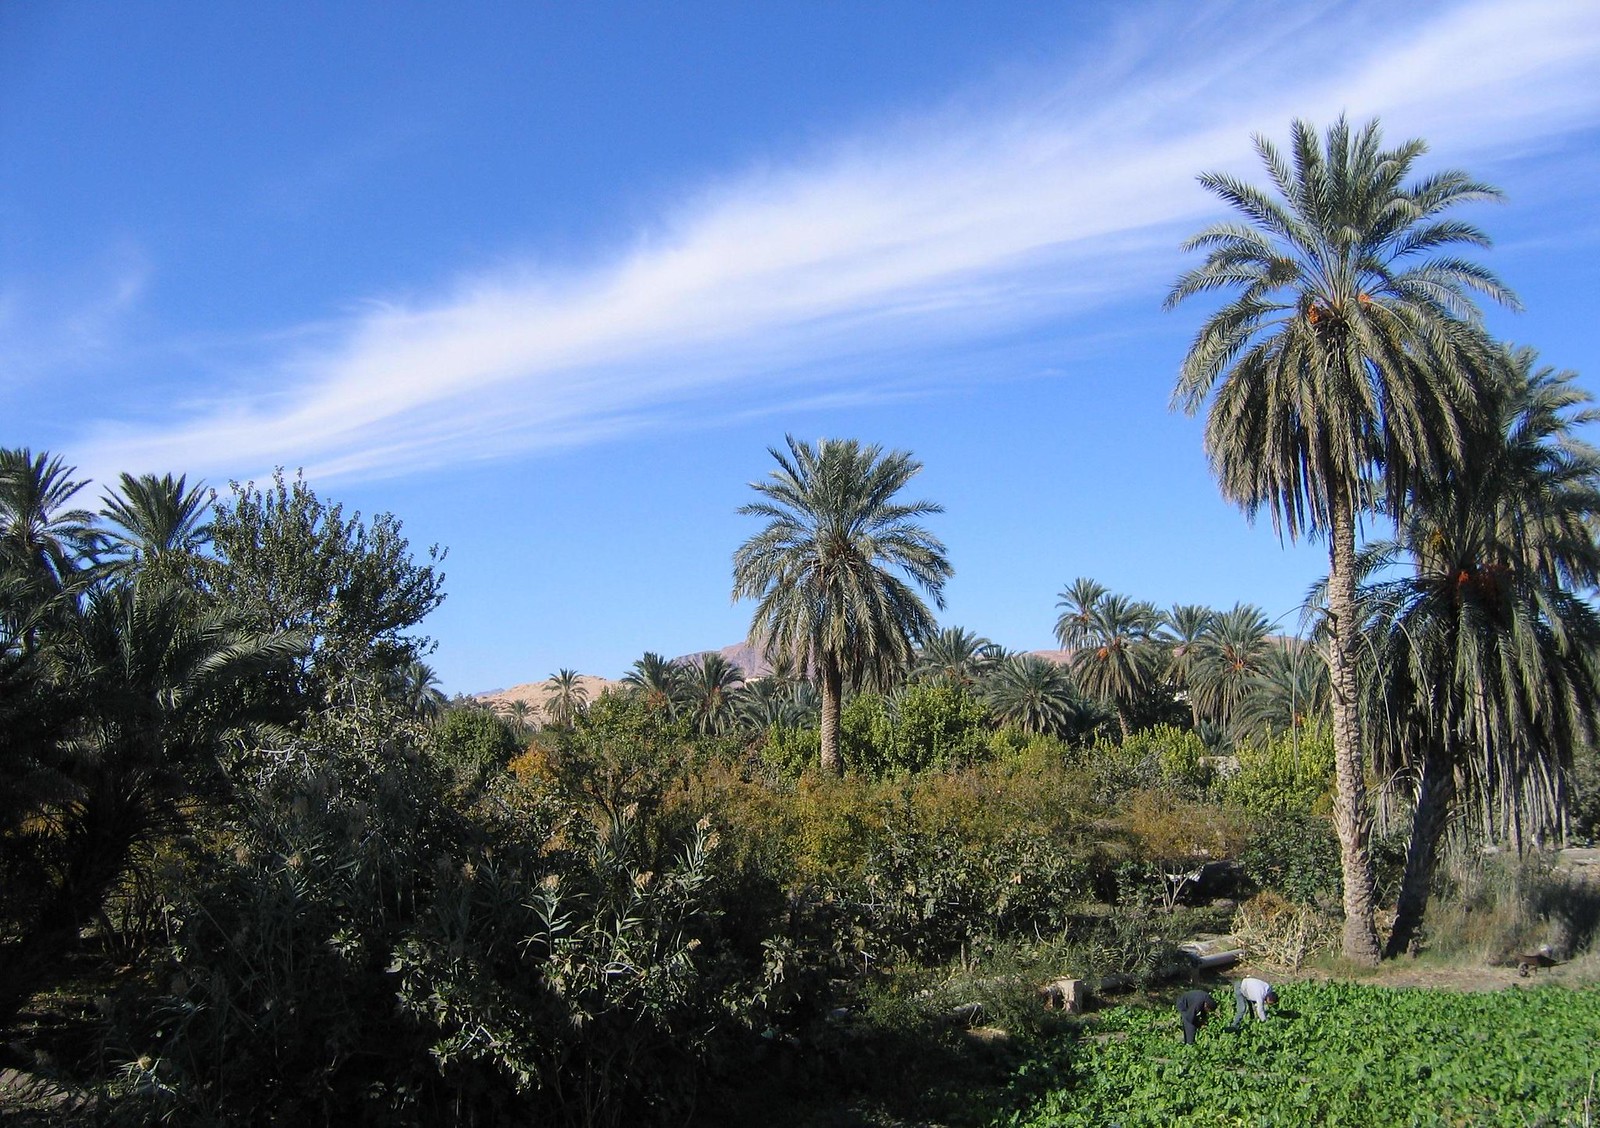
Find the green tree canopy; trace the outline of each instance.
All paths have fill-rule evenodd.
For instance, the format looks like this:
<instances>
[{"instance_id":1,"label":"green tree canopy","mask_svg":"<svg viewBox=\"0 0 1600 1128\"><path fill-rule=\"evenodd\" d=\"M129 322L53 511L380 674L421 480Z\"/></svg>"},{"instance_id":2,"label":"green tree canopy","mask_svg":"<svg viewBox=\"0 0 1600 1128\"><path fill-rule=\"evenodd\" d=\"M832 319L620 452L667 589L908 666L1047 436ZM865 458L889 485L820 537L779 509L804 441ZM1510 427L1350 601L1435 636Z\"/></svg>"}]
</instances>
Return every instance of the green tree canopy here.
<instances>
[{"instance_id":1,"label":"green tree canopy","mask_svg":"<svg viewBox=\"0 0 1600 1128\"><path fill-rule=\"evenodd\" d=\"M444 599L443 574L436 567L446 553L435 545L427 551L425 564L414 560L398 519L384 512L364 522L359 512L346 516L342 505L322 500L299 475L289 481L280 469L267 487L232 482L232 498L217 505L213 521L214 559L203 569L207 587L220 601L261 631L294 631L311 640L307 656L279 675L277 689L296 702L320 701L345 678L362 677L379 682L432 650L432 642L414 629Z\"/></svg>"}]
</instances>

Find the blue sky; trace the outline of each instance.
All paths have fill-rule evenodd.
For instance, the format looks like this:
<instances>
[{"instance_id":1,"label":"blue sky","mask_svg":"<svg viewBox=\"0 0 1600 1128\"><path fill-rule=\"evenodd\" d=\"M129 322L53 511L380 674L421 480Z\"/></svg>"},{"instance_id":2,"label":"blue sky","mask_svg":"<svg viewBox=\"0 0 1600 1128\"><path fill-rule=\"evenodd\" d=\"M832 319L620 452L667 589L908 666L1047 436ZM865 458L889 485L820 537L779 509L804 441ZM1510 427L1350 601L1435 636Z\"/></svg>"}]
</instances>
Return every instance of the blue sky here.
<instances>
[{"instance_id":1,"label":"blue sky","mask_svg":"<svg viewBox=\"0 0 1600 1128\"><path fill-rule=\"evenodd\" d=\"M469 692L544 678L559 666L615 677L646 649L681 654L742 639L750 608L730 604L729 554L756 526L736 513L785 435L851 437L913 451L926 465L913 491L947 507L932 522L957 569L942 618L1019 649L1051 646L1057 592L1079 574L1158 603L1255 601L1272 617L1290 612L1325 564L1322 546L1287 546L1219 500L1201 451L1201 423L1167 411L1173 375L1204 310L1161 311L1184 237L1220 213L1194 179L1211 168L1256 175L1250 134L1285 138L1291 118L1382 117L1389 138L1428 138L1427 168L1462 167L1506 189L1510 202L1470 213L1497 241L1482 258L1520 293L1525 313L1490 312L1495 330L1594 380L1600 369L1593 303L1600 294L1600 7L1592 3L1048 4L990 2L511 5L4 4L0 15L0 442L55 451L102 483L121 470L182 471L216 485L301 466L320 492L366 512L394 511L415 544L447 544L448 601L428 622L445 687Z\"/></svg>"}]
</instances>

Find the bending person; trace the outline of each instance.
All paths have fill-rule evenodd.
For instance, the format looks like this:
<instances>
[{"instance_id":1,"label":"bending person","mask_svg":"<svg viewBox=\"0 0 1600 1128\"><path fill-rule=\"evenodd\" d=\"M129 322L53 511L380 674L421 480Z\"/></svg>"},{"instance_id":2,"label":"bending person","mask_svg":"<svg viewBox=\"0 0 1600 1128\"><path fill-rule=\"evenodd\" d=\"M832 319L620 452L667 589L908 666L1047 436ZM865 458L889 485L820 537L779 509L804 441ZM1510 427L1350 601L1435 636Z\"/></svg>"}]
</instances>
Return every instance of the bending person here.
<instances>
[{"instance_id":1,"label":"bending person","mask_svg":"<svg viewBox=\"0 0 1600 1128\"><path fill-rule=\"evenodd\" d=\"M1177 1009L1183 1029L1183 1040L1186 1045L1194 1043L1197 1030L1206 1023L1208 1017L1216 1008L1216 1002L1209 992L1201 990L1192 990L1180 996L1177 1002Z\"/></svg>"},{"instance_id":2,"label":"bending person","mask_svg":"<svg viewBox=\"0 0 1600 1128\"><path fill-rule=\"evenodd\" d=\"M1270 984L1258 978L1246 977L1235 986L1236 1010L1235 1018L1228 1029L1239 1030L1252 1006L1259 1021L1264 1021L1268 1018L1267 1007L1277 1004L1278 996Z\"/></svg>"}]
</instances>

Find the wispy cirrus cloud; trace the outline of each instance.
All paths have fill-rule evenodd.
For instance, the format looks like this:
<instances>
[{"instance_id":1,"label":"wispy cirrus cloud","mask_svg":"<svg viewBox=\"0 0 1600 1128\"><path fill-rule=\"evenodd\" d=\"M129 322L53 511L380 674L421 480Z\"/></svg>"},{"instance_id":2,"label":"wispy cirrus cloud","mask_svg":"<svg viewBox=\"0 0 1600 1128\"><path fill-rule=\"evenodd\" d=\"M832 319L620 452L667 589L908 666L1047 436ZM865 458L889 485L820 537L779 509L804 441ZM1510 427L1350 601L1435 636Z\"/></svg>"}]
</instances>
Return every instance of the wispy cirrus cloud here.
<instances>
[{"instance_id":1,"label":"wispy cirrus cloud","mask_svg":"<svg viewBox=\"0 0 1600 1128\"><path fill-rule=\"evenodd\" d=\"M259 395L234 395L157 429L99 423L86 435L81 462L92 472L178 466L212 476L292 463L321 475L398 476L449 460L490 458L603 439L689 411L751 412L764 404L832 395L829 367L842 360L981 340L1047 319L1071 318L1140 292L1158 296L1171 271L1174 229L1213 209L1193 178L1203 168L1251 168L1250 133L1283 134L1291 117L1383 116L1392 137L1426 135L1455 162L1600 121L1600 8L1580 3L1490 3L1433 7L1400 23L1378 4L1303 11L1293 26L1262 9L1230 7L1179 19L1174 8L1119 27L1091 60L1074 59L1064 80L1035 75L1008 92L995 86L928 115L879 126L780 168L736 173L689 201L666 207L658 226L586 270L481 277L428 300L371 308L328 332L321 347L282 355L258 369Z\"/></svg>"}]
</instances>

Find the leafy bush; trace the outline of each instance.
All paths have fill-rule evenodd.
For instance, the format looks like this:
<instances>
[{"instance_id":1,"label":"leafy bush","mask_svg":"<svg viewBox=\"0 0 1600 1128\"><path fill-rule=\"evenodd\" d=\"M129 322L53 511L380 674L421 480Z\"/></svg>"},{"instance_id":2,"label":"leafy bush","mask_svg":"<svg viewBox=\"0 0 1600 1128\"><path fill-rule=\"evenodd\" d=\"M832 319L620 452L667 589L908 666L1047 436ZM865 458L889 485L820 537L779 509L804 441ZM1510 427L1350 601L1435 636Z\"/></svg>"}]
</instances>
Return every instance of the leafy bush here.
<instances>
[{"instance_id":1,"label":"leafy bush","mask_svg":"<svg viewBox=\"0 0 1600 1128\"><path fill-rule=\"evenodd\" d=\"M166 916L171 938L149 994L122 1002L109 1043L124 1047L122 1074L108 1109L126 1123L266 1123L301 1117L315 1123L681 1122L708 1072L748 1057L756 1030L788 1024L806 1001L772 986L765 942L785 929L783 898L751 896L754 887L716 862L718 839L706 820L684 826L674 811L659 817L632 805L592 821L555 789L502 776L469 812L451 806L432 761L372 735L391 726L333 717L287 755L269 755L241 789L245 804L191 880L169 894ZM822 984L791 960L795 983Z\"/></svg>"},{"instance_id":2,"label":"leafy bush","mask_svg":"<svg viewBox=\"0 0 1600 1128\"><path fill-rule=\"evenodd\" d=\"M987 756L989 732L984 707L970 691L958 685L929 681L908 684L892 700L876 693L859 693L846 705L841 714L841 752L848 770L877 777L935 769L948 770L969 764Z\"/></svg>"},{"instance_id":3,"label":"leafy bush","mask_svg":"<svg viewBox=\"0 0 1600 1128\"><path fill-rule=\"evenodd\" d=\"M1342 874L1338 840L1329 819L1302 813L1286 813L1259 821L1250 835L1238 859L1247 875L1260 889L1273 891L1301 905L1334 905L1340 901L1342 886Z\"/></svg>"},{"instance_id":4,"label":"leafy bush","mask_svg":"<svg viewBox=\"0 0 1600 1128\"><path fill-rule=\"evenodd\" d=\"M1159 757L1153 748L1131 742L1117 743L1103 737L1082 754L1082 762L1089 775L1096 804L1104 806L1115 806L1131 792L1157 789L1165 786L1166 780Z\"/></svg>"},{"instance_id":5,"label":"leafy bush","mask_svg":"<svg viewBox=\"0 0 1600 1128\"><path fill-rule=\"evenodd\" d=\"M1325 814L1331 807L1331 789L1335 775L1331 726L1323 725L1274 735L1258 741L1244 743L1236 750L1237 768L1222 783L1223 798L1257 815L1269 817L1285 814Z\"/></svg>"},{"instance_id":6,"label":"leafy bush","mask_svg":"<svg viewBox=\"0 0 1600 1128\"><path fill-rule=\"evenodd\" d=\"M1189 933L1179 927L1179 918L1158 910L1155 899L1148 896L1136 895L1116 905L1113 911L1086 915L1076 925L1069 939L1065 970L1087 979L1130 978L1136 983L1148 986L1159 975L1179 961L1177 945ZM1127 876L1124 872L1124 886L1128 887Z\"/></svg>"},{"instance_id":7,"label":"leafy bush","mask_svg":"<svg viewBox=\"0 0 1600 1128\"><path fill-rule=\"evenodd\" d=\"M797 778L805 772L816 767L820 759L820 732L817 728L784 726L780 725L769 729L762 751L763 759L789 778Z\"/></svg>"},{"instance_id":8,"label":"leafy bush","mask_svg":"<svg viewBox=\"0 0 1600 1128\"><path fill-rule=\"evenodd\" d=\"M535 886L525 874L487 862L452 868L441 881L431 911L396 949L389 971L397 975L400 1009L430 1035L429 1056L454 1088L475 1094L512 1093L545 1118L579 1126L679 1120L692 1100L719 1008L698 955L710 922L703 920L716 838L703 821L672 863L661 867L650 857L634 812L624 810L601 829L571 824L562 854Z\"/></svg>"},{"instance_id":9,"label":"leafy bush","mask_svg":"<svg viewBox=\"0 0 1600 1128\"><path fill-rule=\"evenodd\" d=\"M547 734L552 746L547 760L563 796L572 803L597 809L609 820L630 807L641 807L652 814L670 783L688 773L692 766L689 719L674 716L667 705L639 692L607 690L578 717L573 728Z\"/></svg>"},{"instance_id":10,"label":"leafy bush","mask_svg":"<svg viewBox=\"0 0 1600 1128\"><path fill-rule=\"evenodd\" d=\"M890 769L914 772L931 769L948 771L966 766L986 756L988 748L987 713L979 700L964 686L931 682L918 682L907 686L898 696L894 723L885 759Z\"/></svg>"},{"instance_id":11,"label":"leafy bush","mask_svg":"<svg viewBox=\"0 0 1600 1128\"><path fill-rule=\"evenodd\" d=\"M1572 823L1572 835L1580 841L1593 842L1600 839L1600 749L1590 745L1582 745L1574 750L1569 789L1569 806Z\"/></svg>"},{"instance_id":12,"label":"leafy bush","mask_svg":"<svg viewBox=\"0 0 1600 1128\"><path fill-rule=\"evenodd\" d=\"M1030 733L1013 726L1004 726L991 733L987 739L988 758L1000 760L1012 759L1039 764L1047 764L1060 767L1068 763L1072 755L1071 750L1065 742L1055 735Z\"/></svg>"},{"instance_id":13,"label":"leafy bush","mask_svg":"<svg viewBox=\"0 0 1600 1128\"><path fill-rule=\"evenodd\" d=\"M1197 879L1204 864L1236 856L1242 841L1242 827L1236 813L1216 805L1189 800L1161 791L1139 791L1132 796L1121 821L1133 841L1133 848L1152 871L1159 889L1162 906L1169 914L1176 906L1186 887Z\"/></svg>"},{"instance_id":14,"label":"leafy bush","mask_svg":"<svg viewBox=\"0 0 1600 1128\"><path fill-rule=\"evenodd\" d=\"M507 767L522 749L513 727L486 707L460 707L447 710L431 728L427 737L427 748L456 776L466 782L480 782L489 775Z\"/></svg>"},{"instance_id":15,"label":"leafy bush","mask_svg":"<svg viewBox=\"0 0 1600 1128\"><path fill-rule=\"evenodd\" d=\"M1019 831L978 849L954 827L925 825L910 799L886 812L883 831L868 859L862 882L863 926L873 944L894 955L908 955L923 963L938 963L983 942L1009 936L1062 932L1090 886L1088 862L1046 836Z\"/></svg>"},{"instance_id":16,"label":"leafy bush","mask_svg":"<svg viewBox=\"0 0 1600 1128\"><path fill-rule=\"evenodd\" d=\"M285 755L266 758L240 786L240 810L177 888L167 890L164 916L171 941L157 964L154 992L126 999L114 1017L112 1044L127 1047L115 1117L130 1123L257 1123L289 1118L402 1124L426 1111L431 1069L425 1041L414 1027L394 1024L394 983L385 973L393 946L426 900L447 843L458 834L447 806L437 800L443 780L426 762L402 748L368 739L349 718L332 718Z\"/></svg>"},{"instance_id":17,"label":"leafy bush","mask_svg":"<svg viewBox=\"0 0 1600 1128\"><path fill-rule=\"evenodd\" d=\"M1197 795L1210 783L1213 773L1207 759L1208 750L1200 735L1193 730L1166 724L1161 724L1135 732L1122 742L1121 755L1126 761L1143 763L1152 758L1159 767L1163 781L1170 787Z\"/></svg>"}]
</instances>

